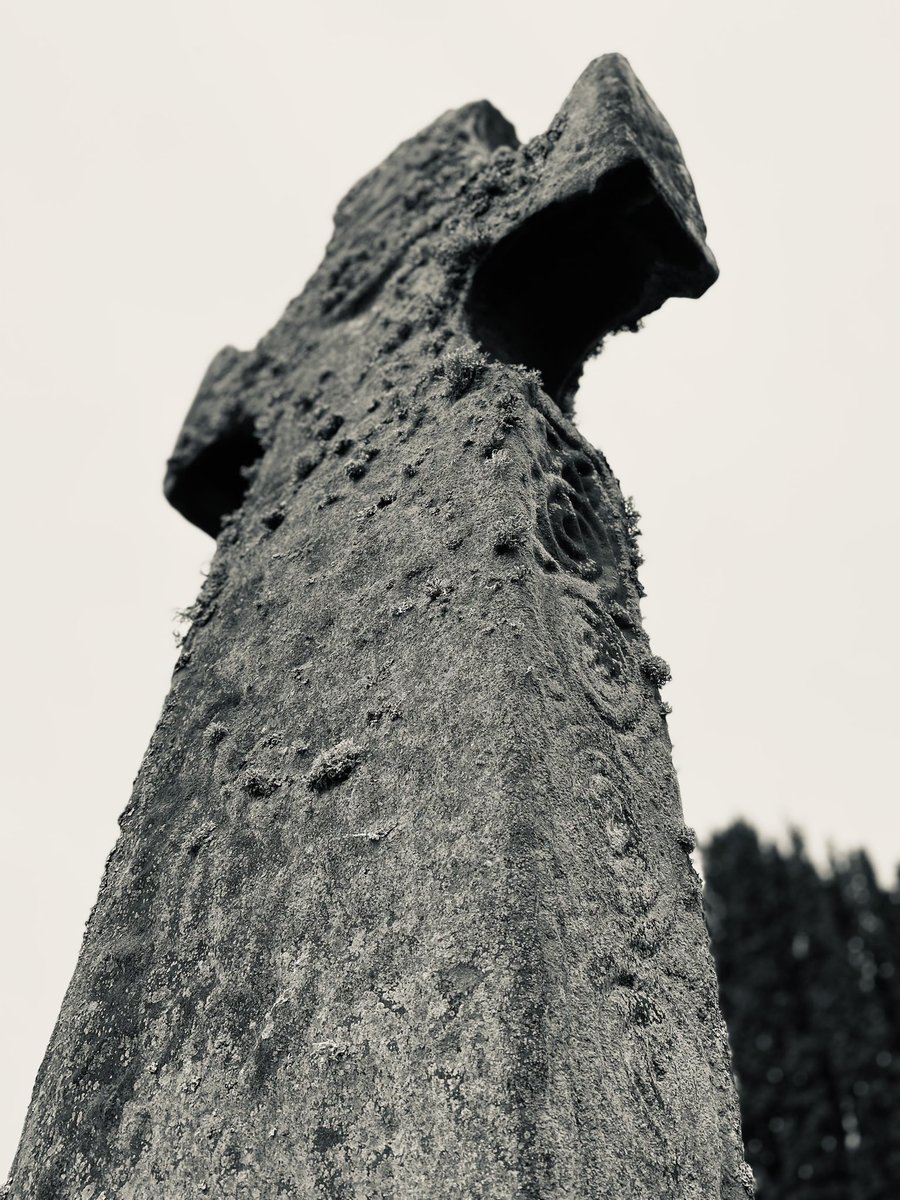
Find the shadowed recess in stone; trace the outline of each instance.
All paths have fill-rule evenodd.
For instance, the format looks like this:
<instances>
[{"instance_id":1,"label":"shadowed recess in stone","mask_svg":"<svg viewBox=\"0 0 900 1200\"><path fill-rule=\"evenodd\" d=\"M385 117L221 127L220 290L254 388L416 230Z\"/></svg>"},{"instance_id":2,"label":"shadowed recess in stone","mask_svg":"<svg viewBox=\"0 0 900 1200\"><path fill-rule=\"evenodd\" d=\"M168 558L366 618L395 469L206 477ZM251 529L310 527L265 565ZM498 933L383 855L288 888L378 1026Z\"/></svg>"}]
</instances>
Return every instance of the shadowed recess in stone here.
<instances>
[{"instance_id":1,"label":"shadowed recess in stone","mask_svg":"<svg viewBox=\"0 0 900 1200\"><path fill-rule=\"evenodd\" d=\"M595 188L540 209L496 244L476 268L466 303L471 332L487 352L500 361L528 366L539 371L546 391L569 412L583 364L608 334L630 327L673 295L698 297L716 277L702 251L653 184L648 168L635 160L603 176Z\"/></svg>"},{"instance_id":2,"label":"shadowed recess in stone","mask_svg":"<svg viewBox=\"0 0 900 1200\"><path fill-rule=\"evenodd\" d=\"M177 473L173 472L167 482L166 495L173 507L194 524L213 537L218 535L224 518L241 507L249 484L247 470L261 457L263 450L256 435L253 418L246 417L228 426Z\"/></svg>"}]
</instances>

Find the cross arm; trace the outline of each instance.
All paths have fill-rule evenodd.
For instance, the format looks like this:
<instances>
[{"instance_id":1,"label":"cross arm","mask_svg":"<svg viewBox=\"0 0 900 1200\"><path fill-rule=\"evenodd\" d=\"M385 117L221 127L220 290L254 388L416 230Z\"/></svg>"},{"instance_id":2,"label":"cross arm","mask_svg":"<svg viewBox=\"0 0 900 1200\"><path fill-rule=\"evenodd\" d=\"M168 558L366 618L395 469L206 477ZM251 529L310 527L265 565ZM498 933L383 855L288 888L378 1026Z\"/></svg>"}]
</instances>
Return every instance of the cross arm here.
<instances>
[{"instance_id":1,"label":"cross arm","mask_svg":"<svg viewBox=\"0 0 900 1200\"><path fill-rule=\"evenodd\" d=\"M672 131L621 54L599 57L584 71L546 133L522 149L527 170L483 218L475 237L488 248L473 271L465 302L472 335L497 359L533 366L540 372L546 391L568 409L585 359L614 331L632 327L672 296L699 297L715 280L719 271L705 240L705 228L691 179Z\"/></svg>"}]
</instances>

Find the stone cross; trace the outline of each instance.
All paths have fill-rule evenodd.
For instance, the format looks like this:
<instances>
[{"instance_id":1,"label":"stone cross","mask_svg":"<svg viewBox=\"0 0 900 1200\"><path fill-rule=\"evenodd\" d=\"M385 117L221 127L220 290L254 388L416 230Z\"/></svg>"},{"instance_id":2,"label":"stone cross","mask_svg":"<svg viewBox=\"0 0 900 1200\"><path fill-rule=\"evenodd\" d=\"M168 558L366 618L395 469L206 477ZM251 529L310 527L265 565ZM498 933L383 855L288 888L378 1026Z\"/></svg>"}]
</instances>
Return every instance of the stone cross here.
<instances>
[{"instance_id":1,"label":"stone cross","mask_svg":"<svg viewBox=\"0 0 900 1200\"><path fill-rule=\"evenodd\" d=\"M635 324L673 295L699 297L717 276L690 180L672 133L623 58L611 54L589 65L546 133L521 146L509 122L485 101L446 114L400 147L343 198L322 266L253 351L222 350L208 369L169 464L165 493L183 515L219 539L163 712L139 774L36 1088L6 1195L17 1200L324 1197L453 1200L475 1197L736 1200L749 1194L727 1045L659 688L669 675L641 629L634 518L605 459L572 424L572 398L583 362L609 333Z\"/></svg>"}]
</instances>

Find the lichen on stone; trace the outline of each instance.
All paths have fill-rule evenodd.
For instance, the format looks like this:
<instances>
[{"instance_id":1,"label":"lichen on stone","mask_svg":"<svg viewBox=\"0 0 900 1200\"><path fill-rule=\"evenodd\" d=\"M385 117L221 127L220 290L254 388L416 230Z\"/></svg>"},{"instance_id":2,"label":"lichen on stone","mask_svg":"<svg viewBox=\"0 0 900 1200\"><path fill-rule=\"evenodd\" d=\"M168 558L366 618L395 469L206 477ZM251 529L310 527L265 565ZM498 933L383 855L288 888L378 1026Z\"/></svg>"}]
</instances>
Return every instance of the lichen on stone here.
<instances>
[{"instance_id":1,"label":"lichen on stone","mask_svg":"<svg viewBox=\"0 0 900 1200\"><path fill-rule=\"evenodd\" d=\"M318 754L314 760L307 776L307 785L312 791L323 792L346 780L358 764L363 755L363 749L351 738L347 738Z\"/></svg>"}]
</instances>

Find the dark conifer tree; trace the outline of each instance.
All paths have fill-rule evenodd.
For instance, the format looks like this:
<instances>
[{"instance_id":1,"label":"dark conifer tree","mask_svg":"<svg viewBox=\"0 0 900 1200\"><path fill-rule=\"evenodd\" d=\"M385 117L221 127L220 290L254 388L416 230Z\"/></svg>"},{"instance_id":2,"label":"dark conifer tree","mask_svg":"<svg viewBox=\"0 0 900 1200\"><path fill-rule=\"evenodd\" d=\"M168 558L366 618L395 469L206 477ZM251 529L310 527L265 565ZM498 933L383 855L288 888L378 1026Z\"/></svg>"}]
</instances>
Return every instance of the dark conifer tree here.
<instances>
[{"instance_id":1,"label":"dark conifer tree","mask_svg":"<svg viewBox=\"0 0 900 1200\"><path fill-rule=\"evenodd\" d=\"M801 838L795 834L789 852L762 845L751 827L741 822L713 838L705 850L707 913L740 1092L746 1151L756 1176L759 1200L891 1200L900 1195L900 899L879 886L867 857L862 852L831 863L830 872L823 876L808 859Z\"/></svg>"}]
</instances>

